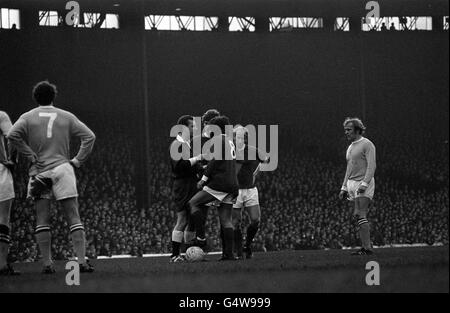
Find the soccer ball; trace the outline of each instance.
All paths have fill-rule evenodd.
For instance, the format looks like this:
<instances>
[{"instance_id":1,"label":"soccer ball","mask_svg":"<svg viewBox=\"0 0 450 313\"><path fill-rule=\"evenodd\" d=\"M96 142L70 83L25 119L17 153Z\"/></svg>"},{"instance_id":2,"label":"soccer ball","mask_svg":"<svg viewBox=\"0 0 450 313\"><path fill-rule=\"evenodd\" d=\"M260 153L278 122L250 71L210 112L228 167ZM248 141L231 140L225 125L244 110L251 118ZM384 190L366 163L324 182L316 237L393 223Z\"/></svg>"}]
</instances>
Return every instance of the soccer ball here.
<instances>
[{"instance_id":1,"label":"soccer ball","mask_svg":"<svg viewBox=\"0 0 450 313\"><path fill-rule=\"evenodd\" d=\"M186 260L190 262L198 262L203 260L205 255L204 251L199 247L197 246L192 246L194 247L189 247L186 251L185 257L186 255Z\"/></svg>"}]
</instances>

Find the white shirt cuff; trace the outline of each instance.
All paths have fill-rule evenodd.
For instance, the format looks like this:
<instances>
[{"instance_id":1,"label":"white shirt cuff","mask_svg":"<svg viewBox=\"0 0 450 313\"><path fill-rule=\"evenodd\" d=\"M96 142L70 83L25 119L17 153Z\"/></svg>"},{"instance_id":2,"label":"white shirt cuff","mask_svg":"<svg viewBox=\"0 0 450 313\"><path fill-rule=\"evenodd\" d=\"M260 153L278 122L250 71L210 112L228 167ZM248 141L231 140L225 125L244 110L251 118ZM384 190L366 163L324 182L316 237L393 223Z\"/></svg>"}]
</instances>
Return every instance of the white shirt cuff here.
<instances>
[{"instance_id":1,"label":"white shirt cuff","mask_svg":"<svg viewBox=\"0 0 450 313\"><path fill-rule=\"evenodd\" d=\"M80 167L80 163L78 159L74 158L70 161L75 165L75 167L79 168L77 167Z\"/></svg>"},{"instance_id":2,"label":"white shirt cuff","mask_svg":"<svg viewBox=\"0 0 450 313\"><path fill-rule=\"evenodd\" d=\"M198 161L199 160L195 157L189 159L191 166L195 165Z\"/></svg>"},{"instance_id":3,"label":"white shirt cuff","mask_svg":"<svg viewBox=\"0 0 450 313\"><path fill-rule=\"evenodd\" d=\"M201 179L202 180L206 182L207 182L209 178L207 176L203 175Z\"/></svg>"},{"instance_id":4,"label":"white shirt cuff","mask_svg":"<svg viewBox=\"0 0 450 313\"><path fill-rule=\"evenodd\" d=\"M191 164L191 166L192 166L198 162L202 159L202 155L198 155L198 156L193 157L189 159L189 160Z\"/></svg>"}]
</instances>

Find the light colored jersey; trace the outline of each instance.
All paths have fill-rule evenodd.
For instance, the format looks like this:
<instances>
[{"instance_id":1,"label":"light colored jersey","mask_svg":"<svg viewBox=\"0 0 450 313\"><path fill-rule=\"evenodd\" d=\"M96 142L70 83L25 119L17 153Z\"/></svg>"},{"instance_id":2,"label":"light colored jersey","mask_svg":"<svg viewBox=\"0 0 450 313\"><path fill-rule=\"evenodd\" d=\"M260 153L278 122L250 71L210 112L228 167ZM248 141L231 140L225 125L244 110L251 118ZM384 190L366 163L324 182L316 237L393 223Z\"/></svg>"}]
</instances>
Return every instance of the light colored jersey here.
<instances>
[{"instance_id":1,"label":"light colored jersey","mask_svg":"<svg viewBox=\"0 0 450 313\"><path fill-rule=\"evenodd\" d=\"M12 145L32 163L29 173L32 176L49 170L70 160L70 142L73 137L80 139L81 143L79 151L75 158L80 164L84 162L92 150L95 140L95 136L93 132L73 114L64 110L50 106L40 106L22 115L10 130L7 137L10 141Z\"/></svg>"},{"instance_id":2,"label":"light colored jersey","mask_svg":"<svg viewBox=\"0 0 450 313\"><path fill-rule=\"evenodd\" d=\"M0 163L3 163L8 161L8 154L6 150L5 143L5 138L12 126L12 124L9 117L6 112L0 111Z\"/></svg>"},{"instance_id":3,"label":"light colored jersey","mask_svg":"<svg viewBox=\"0 0 450 313\"><path fill-rule=\"evenodd\" d=\"M362 138L350 144L347 150L346 156L347 162L347 170L343 186L347 186L347 180L363 181L368 186L374 175L376 167L376 152L374 144L370 140L366 138L362 137Z\"/></svg>"}]
</instances>

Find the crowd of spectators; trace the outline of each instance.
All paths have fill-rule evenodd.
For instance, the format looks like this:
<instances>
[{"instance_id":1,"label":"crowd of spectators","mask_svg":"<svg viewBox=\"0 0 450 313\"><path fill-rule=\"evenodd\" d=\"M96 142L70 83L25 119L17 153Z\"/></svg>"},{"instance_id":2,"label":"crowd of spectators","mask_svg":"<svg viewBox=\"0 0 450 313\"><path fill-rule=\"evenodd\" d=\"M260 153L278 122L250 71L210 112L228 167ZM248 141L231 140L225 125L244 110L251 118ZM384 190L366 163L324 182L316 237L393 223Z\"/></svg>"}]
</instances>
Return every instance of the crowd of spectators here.
<instances>
[{"instance_id":1,"label":"crowd of spectators","mask_svg":"<svg viewBox=\"0 0 450 313\"><path fill-rule=\"evenodd\" d=\"M347 143L341 139L341 134L336 135L337 139L319 134L310 137L281 132L279 159L277 171L260 173L257 182L262 213L261 227L255 239L255 249L261 251L293 249L337 249L358 245L351 207L348 202L337 200L345 169L345 151ZM134 149L132 138L122 131L117 131L113 136L99 135L92 155L84 166L77 171L79 193L80 213L86 230L87 254L90 258L123 254L139 255L151 253L169 253L171 244L171 232L176 218L171 195L171 180L168 150L169 137L154 136L150 144L150 170L149 185L151 198L149 207L141 208L137 206L136 175L138 166L132 156ZM410 135L409 140L379 137L375 132L370 137L377 147L376 195L369 214L373 245L425 243L430 245L438 243L448 244L448 142L434 142L423 135L416 137ZM39 251L33 235L35 226L35 213L31 202L25 199L27 176L23 168L16 172L16 189L17 195L12 212L12 236L11 259L31 262L39 259ZM54 259L68 259L74 255L69 237L69 228L58 205L52 204L52 250ZM210 208L207 220L207 232L212 250L220 250L219 229L216 209ZM296 140L285 146L284 141ZM242 225L245 234L246 218ZM328 140L336 144L322 144Z\"/></svg>"}]
</instances>

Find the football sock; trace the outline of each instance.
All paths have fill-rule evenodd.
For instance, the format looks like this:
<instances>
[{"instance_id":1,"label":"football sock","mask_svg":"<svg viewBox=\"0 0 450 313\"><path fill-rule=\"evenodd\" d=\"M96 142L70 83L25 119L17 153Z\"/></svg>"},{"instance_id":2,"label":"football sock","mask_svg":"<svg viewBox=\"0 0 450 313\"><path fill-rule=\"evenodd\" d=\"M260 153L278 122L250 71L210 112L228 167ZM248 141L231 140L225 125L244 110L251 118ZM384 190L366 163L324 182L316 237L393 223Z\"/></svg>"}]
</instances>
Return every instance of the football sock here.
<instances>
[{"instance_id":1,"label":"football sock","mask_svg":"<svg viewBox=\"0 0 450 313\"><path fill-rule=\"evenodd\" d=\"M172 256L175 256L180 254L180 247L183 240L184 234L182 231L173 230L172 235Z\"/></svg>"},{"instance_id":2,"label":"football sock","mask_svg":"<svg viewBox=\"0 0 450 313\"><path fill-rule=\"evenodd\" d=\"M205 238L205 224L204 217L201 211L199 210L196 211L196 212L191 215L191 217L195 226L196 236L203 239Z\"/></svg>"},{"instance_id":3,"label":"football sock","mask_svg":"<svg viewBox=\"0 0 450 313\"><path fill-rule=\"evenodd\" d=\"M35 234L36 240L39 246L40 251L42 256L42 262L44 266L50 265L52 264L51 257L51 238L50 227L47 225L39 225L37 226L36 227Z\"/></svg>"},{"instance_id":4,"label":"football sock","mask_svg":"<svg viewBox=\"0 0 450 313\"><path fill-rule=\"evenodd\" d=\"M226 245L224 233L224 229L221 225L220 227L220 238L222 246L222 252L225 253L225 247Z\"/></svg>"},{"instance_id":5,"label":"football sock","mask_svg":"<svg viewBox=\"0 0 450 313\"><path fill-rule=\"evenodd\" d=\"M361 244L363 248L370 250L371 249L370 236L370 226L368 221L366 218L362 218L358 220L359 230L359 235L361 240Z\"/></svg>"},{"instance_id":6,"label":"football sock","mask_svg":"<svg viewBox=\"0 0 450 313\"><path fill-rule=\"evenodd\" d=\"M234 230L234 246L235 250L238 255L238 256L243 254L242 247L242 235L241 228L237 226Z\"/></svg>"},{"instance_id":7,"label":"football sock","mask_svg":"<svg viewBox=\"0 0 450 313\"><path fill-rule=\"evenodd\" d=\"M199 205L200 211L202 212L203 216L207 217L208 213L208 211L209 207L205 205Z\"/></svg>"},{"instance_id":8,"label":"football sock","mask_svg":"<svg viewBox=\"0 0 450 313\"><path fill-rule=\"evenodd\" d=\"M82 224L78 223L71 226L70 227L70 234L78 261L79 264L84 264L86 261L86 255L85 257L86 251L85 253L86 248L85 243L86 245L85 233L84 228Z\"/></svg>"},{"instance_id":9,"label":"football sock","mask_svg":"<svg viewBox=\"0 0 450 313\"><path fill-rule=\"evenodd\" d=\"M8 226L1 224L0 225L0 269L4 267L7 263L7 259L10 241L10 230Z\"/></svg>"},{"instance_id":10,"label":"football sock","mask_svg":"<svg viewBox=\"0 0 450 313\"><path fill-rule=\"evenodd\" d=\"M196 237L195 230L195 225L193 219L190 215L188 215L187 224L187 225L184 230L184 242L186 243L192 240ZM202 214L205 216L207 215Z\"/></svg>"},{"instance_id":11,"label":"football sock","mask_svg":"<svg viewBox=\"0 0 450 313\"><path fill-rule=\"evenodd\" d=\"M228 257L232 257L233 255L233 247L234 235L234 231L232 227L227 227L229 228L223 228L224 237L224 241L225 245L224 246L224 254Z\"/></svg>"},{"instance_id":12,"label":"football sock","mask_svg":"<svg viewBox=\"0 0 450 313\"><path fill-rule=\"evenodd\" d=\"M257 232L259 228L259 222L253 222L248 226L247 230L246 241L246 247L250 247Z\"/></svg>"}]
</instances>

